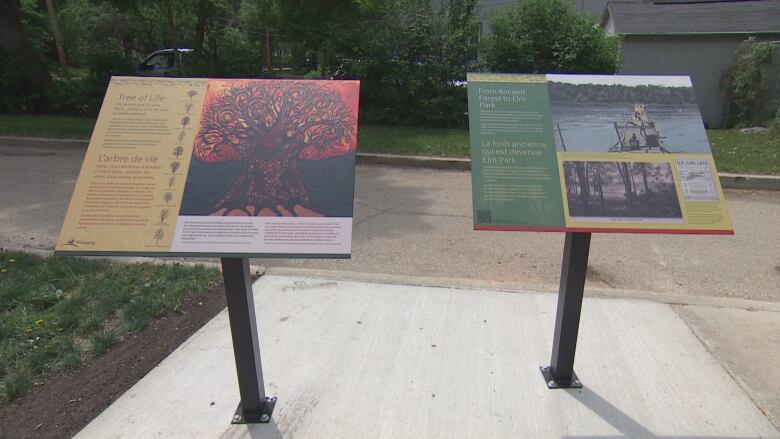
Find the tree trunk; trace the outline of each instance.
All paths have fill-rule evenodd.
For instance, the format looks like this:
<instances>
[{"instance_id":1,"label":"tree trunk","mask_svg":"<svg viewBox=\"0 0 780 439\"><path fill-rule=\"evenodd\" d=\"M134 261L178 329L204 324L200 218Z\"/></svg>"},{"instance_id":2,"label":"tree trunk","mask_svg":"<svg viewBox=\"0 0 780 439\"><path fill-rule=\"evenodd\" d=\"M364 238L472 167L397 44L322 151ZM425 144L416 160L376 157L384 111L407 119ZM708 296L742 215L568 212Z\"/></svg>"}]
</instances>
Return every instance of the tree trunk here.
<instances>
[{"instance_id":1,"label":"tree trunk","mask_svg":"<svg viewBox=\"0 0 780 439\"><path fill-rule=\"evenodd\" d=\"M268 26L265 27L266 41L266 57L267 69L270 71L272 68L271 43L271 39L269 31Z\"/></svg>"},{"instance_id":2,"label":"tree trunk","mask_svg":"<svg viewBox=\"0 0 780 439\"><path fill-rule=\"evenodd\" d=\"M579 182L580 192L579 197L582 204L584 213L589 213L590 209L589 202L589 192L587 174L585 168L585 164L582 162L575 162L576 171Z\"/></svg>"},{"instance_id":3,"label":"tree trunk","mask_svg":"<svg viewBox=\"0 0 780 439\"><path fill-rule=\"evenodd\" d=\"M163 5L165 10L170 48L175 49L177 48L176 43L174 23L172 7L171 0L164 0Z\"/></svg>"},{"instance_id":4,"label":"tree trunk","mask_svg":"<svg viewBox=\"0 0 780 439\"><path fill-rule=\"evenodd\" d=\"M606 209L604 196L603 191L603 187L601 177L601 166L598 166L596 170L598 189L600 200L600 201L602 208L602 214L606 216Z\"/></svg>"},{"instance_id":5,"label":"tree trunk","mask_svg":"<svg viewBox=\"0 0 780 439\"><path fill-rule=\"evenodd\" d=\"M25 34L21 20L20 5L20 0L0 0L0 59L9 64L2 69L9 70L10 65L19 71L21 79L19 85L25 89L20 92L38 93L45 92L52 80L42 57L35 49ZM46 107L46 98L43 96L36 104L40 107ZM34 108L40 110L44 108Z\"/></svg>"},{"instance_id":6,"label":"tree trunk","mask_svg":"<svg viewBox=\"0 0 780 439\"><path fill-rule=\"evenodd\" d=\"M634 200L632 187L630 177L629 171L627 167L627 163L616 162L618 169L622 179L624 187L626 201L628 202L629 212L633 212Z\"/></svg>"},{"instance_id":7,"label":"tree trunk","mask_svg":"<svg viewBox=\"0 0 780 439\"><path fill-rule=\"evenodd\" d=\"M195 34L196 39L195 50L195 56L198 58L203 55L203 48L205 35L206 23L208 12L208 0L198 0L196 25Z\"/></svg>"},{"instance_id":8,"label":"tree trunk","mask_svg":"<svg viewBox=\"0 0 780 439\"><path fill-rule=\"evenodd\" d=\"M68 79L68 65L65 54L63 41L55 8L52 0L47 0L45 1L50 19L52 31L62 72L64 77Z\"/></svg>"},{"instance_id":9,"label":"tree trunk","mask_svg":"<svg viewBox=\"0 0 780 439\"><path fill-rule=\"evenodd\" d=\"M311 210L311 202L302 177L297 156L285 152L272 158L257 158L252 160L231 186L230 190L218 203L215 207L215 212L225 208L223 215L228 215L235 210L242 211L249 215L258 215L262 209L268 209L282 216L280 206L289 212L294 213L296 205Z\"/></svg>"}]
</instances>

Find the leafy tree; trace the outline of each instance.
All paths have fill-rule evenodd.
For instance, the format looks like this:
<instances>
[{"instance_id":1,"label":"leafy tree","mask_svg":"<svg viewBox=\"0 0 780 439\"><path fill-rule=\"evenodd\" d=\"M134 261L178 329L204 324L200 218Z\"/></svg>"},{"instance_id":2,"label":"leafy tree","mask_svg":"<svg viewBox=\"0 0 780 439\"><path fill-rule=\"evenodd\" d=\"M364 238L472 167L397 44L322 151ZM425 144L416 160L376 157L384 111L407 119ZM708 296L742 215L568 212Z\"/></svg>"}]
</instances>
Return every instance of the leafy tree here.
<instances>
[{"instance_id":1,"label":"leafy tree","mask_svg":"<svg viewBox=\"0 0 780 439\"><path fill-rule=\"evenodd\" d=\"M485 66L492 71L530 73L615 73L619 67L620 41L617 37L607 37L600 27L593 24L586 16L575 11L564 0L522 0L510 8L494 14L491 19L491 34L485 41L483 51Z\"/></svg>"},{"instance_id":2,"label":"leafy tree","mask_svg":"<svg viewBox=\"0 0 780 439\"><path fill-rule=\"evenodd\" d=\"M459 79L464 79L467 66L476 59L478 27L474 13L476 0L447 0L437 12L428 0L390 0L382 5L366 33L355 59L348 60L343 67L344 76L361 78L361 107L366 120L379 123L445 126L465 125L466 105L465 88L454 83Z\"/></svg>"},{"instance_id":3,"label":"leafy tree","mask_svg":"<svg viewBox=\"0 0 780 439\"><path fill-rule=\"evenodd\" d=\"M312 1L307 0L264 0L262 8L272 15L274 23L279 30L282 42L286 43L292 54L294 63L298 66L310 70L318 69L323 72L328 66L332 65L343 48L360 37L356 30L362 30L360 23L374 6L371 1L345 0Z\"/></svg>"}]
</instances>

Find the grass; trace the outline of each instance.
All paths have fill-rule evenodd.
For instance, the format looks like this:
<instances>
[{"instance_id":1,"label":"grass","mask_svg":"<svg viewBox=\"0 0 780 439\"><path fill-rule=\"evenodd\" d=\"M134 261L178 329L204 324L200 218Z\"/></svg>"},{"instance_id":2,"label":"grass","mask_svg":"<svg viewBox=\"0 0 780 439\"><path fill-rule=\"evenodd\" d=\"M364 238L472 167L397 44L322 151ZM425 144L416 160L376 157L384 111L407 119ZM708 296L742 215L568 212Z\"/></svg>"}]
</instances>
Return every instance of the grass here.
<instances>
[{"instance_id":1,"label":"grass","mask_svg":"<svg viewBox=\"0 0 780 439\"><path fill-rule=\"evenodd\" d=\"M17 136L55 138L68 139L88 139L90 138L96 119L85 117L45 116L17 115L0 115L0 136Z\"/></svg>"},{"instance_id":2,"label":"grass","mask_svg":"<svg viewBox=\"0 0 780 439\"><path fill-rule=\"evenodd\" d=\"M469 135L467 129L420 128L379 126L359 126L359 132L358 151L365 153L379 153L457 157L457 156L469 156Z\"/></svg>"},{"instance_id":3,"label":"grass","mask_svg":"<svg viewBox=\"0 0 780 439\"><path fill-rule=\"evenodd\" d=\"M123 264L91 259L64 257L41 258L21 252L0 252L0 394L8 401L22 395L31 387L36 376L50 374L80 366L85 357L102 355L126 333L142 329L151 319L168 311L180 309L183 300L188 294L204 291L220 277L217 269L176 265Z\"/></svg>"},{"instance_id":4,"label":"grass","mask_svg":"<svg viewBox=\"0 0 780 439\"><path fill-rule=\"evenodd\" d=\"M459 157L469 156L469 135L467 129L418 128L363 125L359 129L358 151L365 153L379 153ZM776 129L763 133L743 134L734 128L733 130L709 130L708 134L713 148L715 161L720 171L739 173L780 175L780 130ZM94 125L94 119L86 118L73 118L54 116L10 116L0 115L0 135L89 139Z\"/></svg>"},{"instance_id":5,"label":"grass","mask_svg":"<svg viewBox=\"0 0 780 439\"><path fill-rule=\"evenodd\" d=\"M708 133L718 171L724 172L769 175L780 175L780 127L769 131L761 133L743 134L736 130L710 130Z\"/></svg>"}]
</instances>

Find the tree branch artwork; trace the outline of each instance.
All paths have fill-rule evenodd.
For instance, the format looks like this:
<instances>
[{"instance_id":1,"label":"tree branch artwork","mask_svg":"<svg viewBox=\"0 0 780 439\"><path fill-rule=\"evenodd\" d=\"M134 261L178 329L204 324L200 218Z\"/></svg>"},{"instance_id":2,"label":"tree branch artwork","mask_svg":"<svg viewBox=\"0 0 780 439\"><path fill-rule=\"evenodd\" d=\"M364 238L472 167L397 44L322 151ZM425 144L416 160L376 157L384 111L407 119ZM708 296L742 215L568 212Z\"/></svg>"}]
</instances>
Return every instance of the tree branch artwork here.
<instances>
[{"instance_id":1,"label":"tree branch artwork","mask_svg":"<svg viewBox=\"0 0 780 439\"><path fill-rule=\"evenodd\" d=\"M301 215L316 214L304 182L299 165L299 160L322 160L355 152L356 111L346 104L336 87L311 81L238 81L223 89L207 104L202 117L200 130L195 139L194 156L197 160L209 164L241 160L243 168L228 190L215 205L213 214L232 215Z\"/></svg>"},{"instance_id":2,"label":"tree branch artwork","mask_svg":"<svg viewBox=\"0 0 780 439\"><path fill-rule=\"evenodd\" d=\"M158 246L159 246L159 241L163 239L165 235L163 229L161 228L159 228L155 231L154 238L156 242L155 245Z\"/></svg>"},{"instance_id":3,"label":"tree branch artwork","mask_svg":"<svg viewBox=\"0 0 780 439\"><path fill-rule=\"evenodd\" d=\"M160 220L160 225L166 224L165 222L167 219L169 215L169 209L167 208L163 208L165 209L161 209L159 216Z\"/></svg>"}]
</instances>

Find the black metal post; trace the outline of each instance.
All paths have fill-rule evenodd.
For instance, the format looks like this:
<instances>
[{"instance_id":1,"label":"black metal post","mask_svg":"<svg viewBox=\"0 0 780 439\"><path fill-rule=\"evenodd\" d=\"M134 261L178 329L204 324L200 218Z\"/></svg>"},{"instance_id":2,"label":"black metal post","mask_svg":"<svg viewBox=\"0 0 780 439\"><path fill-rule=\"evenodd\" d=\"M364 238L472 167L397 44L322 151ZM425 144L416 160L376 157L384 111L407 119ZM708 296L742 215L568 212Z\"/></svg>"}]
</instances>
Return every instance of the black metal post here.
<instances>
[{"instance_id":1,"label":"black metal post","mask_svg":"<svg viewBox=\"0 0 780 439\"><path fill-rule=\"evenodd\" d=\"M248 258L222 258L221 260L233 346L241 400L232 420L232 424L257 423L269 423L276 401L276 397L269 397L265 396L259 341Z\"/></svg>"},{"instance_id":2,"label":"black metal post","mask_svg":"<svg viewBox=\"0 0 780 439\"><path fill-rule=\"evenodd\" d=\"M577 388L583 387L573 369L581 310L582 306L588 259L591 233L566 233L558 300L552 352L550 366L540 368L549 388Z\"/></svg>"}]
</instances>

